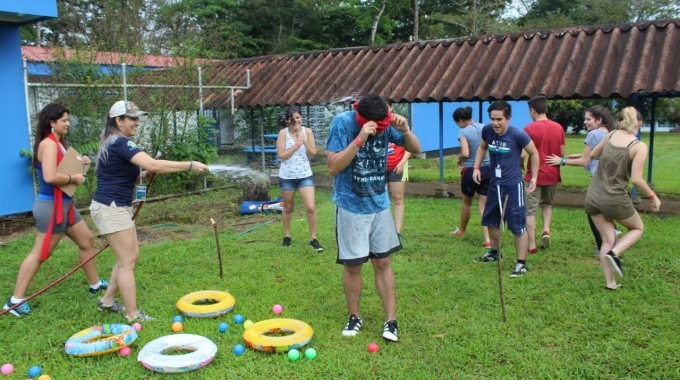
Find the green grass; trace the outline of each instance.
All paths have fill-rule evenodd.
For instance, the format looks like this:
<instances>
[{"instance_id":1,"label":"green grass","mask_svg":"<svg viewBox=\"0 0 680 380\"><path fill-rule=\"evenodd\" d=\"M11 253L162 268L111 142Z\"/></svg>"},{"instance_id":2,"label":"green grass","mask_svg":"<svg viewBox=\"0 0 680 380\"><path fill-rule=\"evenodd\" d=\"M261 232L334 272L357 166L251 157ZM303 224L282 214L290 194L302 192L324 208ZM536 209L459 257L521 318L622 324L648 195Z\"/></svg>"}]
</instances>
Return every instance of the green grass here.
<instances>
[{"instance_id":1,"label":"green grass","mask_svg":"<svg viewBox=\"0 0 680 380\"><path fill-rule=\"evenodd\" d=\"M147 342L170 333L177 299L188 293L206 289L227 290L238 299L234 311L219 319L186 319L184 332L207 336L219 346L214 362L195 372L171 376L175 379L318 378L472 379L485 378L680 378L680 341L676 332L680 310L680 265L674 237L680 217L665 215L642 215L647 229L642 240L623 255L626 277L621 291L605 292L603 276L592 253L593 244L584 213L580 209L555 208L552 249L529 257L529 274L523 278L509 279L515 253L510 234L502 236L507 244L503 273L508 322L502 323L495 264L478 264L471 261L482 253L478 215L473 215L468 234L462 241L447 234L459 218L459 199L407 198L403 249L392 258L396 279L400 343L386 345L380 337L384 317L370 265L365 266L362 302L363 330L356 338L344 338L340 333L347 315L341 283L342 268L335 263L336 251L330 192L317 191L319 239L327 250L319 255L306 245L309 238L303 210L298 206L292 221L293 244L288 250L279 246L283 231L279 221L262 226L277 215L236 216L238 191L224 190L146 205L140 214L141 257L136 270L139 305L158 320L146 323L128 358L113 354L87 358L66 357L62 348L68 336L98 323L124 322L121 317L96 312L96 298L86 295L86 278L79 272L31 302L34 314L21 320L11 316L0 317L0 362L14 363L16 370L11 379L24 378L29 366L40 365L52 378L135 379L166 377L146 370L136 360L136 355ZM242 356L233 355L232 346L242 342L242 328L231 322L237 312L254 321L272 318L271 306L278 303L284 305L283 317L304 320L316 330L311 345L320 353L315 360L288 361L284 354L263 354L249 349ZM9 239L0 250L4 261L0 271L0 287L5 298L12 291L18 266L33 244L33 234ZM64 241L39 271L30 289L33 293L76 265L75 245ZM224 279L219 278L214 232L207 219L217 219L224 261ZM109 249L97 259L101 274L107 277L114 261ZM376 355L365 352L369 342L377 342L381 349ZM224 320L231 324L227 333L219 334L217 324ZM247 234L238 233L259 226Z\"/></svg>"}]
</instances>

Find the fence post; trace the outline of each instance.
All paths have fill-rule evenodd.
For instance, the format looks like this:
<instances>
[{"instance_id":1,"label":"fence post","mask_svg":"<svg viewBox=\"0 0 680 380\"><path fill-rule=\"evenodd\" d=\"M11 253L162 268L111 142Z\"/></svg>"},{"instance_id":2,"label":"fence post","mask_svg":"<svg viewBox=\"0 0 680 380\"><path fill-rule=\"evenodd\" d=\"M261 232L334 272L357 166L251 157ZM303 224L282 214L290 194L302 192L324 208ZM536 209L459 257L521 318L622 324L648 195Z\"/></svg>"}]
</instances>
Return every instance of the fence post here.
<instances>
[{"instance_id":1,"label":"fence post","mask_svg":"<svg viewBox=\"0 0 680 380\"><path fill-rule=\"evenodd\" d=\"M122 70L123 90L123 99L127 101L128 100L127 91L127 86L126 69L127 65L126 63L122 63L121 66Z\"/></svg>"},{"instance_id":2,"label":"fence post","mask_svg":"<svg viewBox=\"0 0 680 380\"><path fill-rule=\"evenodd\" d=\"M203 116L204 107L203 102L203 97L202 76L202 69L199 65L198 68L198 80L199 100L199 105L200 115Z\"/></svg>"}]
</instances>

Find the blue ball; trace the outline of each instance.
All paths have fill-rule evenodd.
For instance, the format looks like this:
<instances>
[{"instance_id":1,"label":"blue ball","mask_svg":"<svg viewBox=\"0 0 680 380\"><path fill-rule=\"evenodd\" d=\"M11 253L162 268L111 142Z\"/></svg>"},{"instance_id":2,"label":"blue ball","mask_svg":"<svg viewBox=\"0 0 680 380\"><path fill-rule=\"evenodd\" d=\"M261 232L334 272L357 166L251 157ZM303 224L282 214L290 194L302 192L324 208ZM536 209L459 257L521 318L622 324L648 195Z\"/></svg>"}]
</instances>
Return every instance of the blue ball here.
<instances>
[{"instance_id":1,"label":"blue ball","mask_svg":"<svg viewBox=\"0 0 680 380\"><path fill-rule=\"evenodd\" d=\"M234 354L237 355L242 355L245 351L245 350L244 346L240 344L236 344L233 349Z\"/></svg>"},{"instance_id":2,"label":"blue ball","mask_svg":"<svg viewBox=\"0 0 680 380\"><path fill-rule=\"evenodd\" d=\"M42 370L40 366L32 366L28 371L28 376L32 378L34 378L40 376L42 372Z\"/></svg>"},{"instance_id":3,"label":"blue ball","mask_svg":"<svg viewBox=\"0 0 680 380\"><path fill-rule=\"evenodd\" d=\"M238 324L242 324L244 321L244 317L242 315L238 314L234 316L234 323Z\"/></svg>"},{"instance_id":4,"label":"blue ball","mask_svg":"<svg viewBox=\"0 0 680 380\"><path fill-rule=\"evenodd\" d=\"M174 317L173 318L173 323L176 322L182 323L183 321L183 320L182 316L178 315Z\"/></svg>"},{"instance_id":5,"label":"blue ball","mask_svg":"<svg viewBox=\"0 0 680 380\"><path fill-rule=\"evenodd\" d=\"M220 333L224 333L229 327L229 326L226 322L222 322L220 323L218 328Z\"/></svg>"}]
</instances>

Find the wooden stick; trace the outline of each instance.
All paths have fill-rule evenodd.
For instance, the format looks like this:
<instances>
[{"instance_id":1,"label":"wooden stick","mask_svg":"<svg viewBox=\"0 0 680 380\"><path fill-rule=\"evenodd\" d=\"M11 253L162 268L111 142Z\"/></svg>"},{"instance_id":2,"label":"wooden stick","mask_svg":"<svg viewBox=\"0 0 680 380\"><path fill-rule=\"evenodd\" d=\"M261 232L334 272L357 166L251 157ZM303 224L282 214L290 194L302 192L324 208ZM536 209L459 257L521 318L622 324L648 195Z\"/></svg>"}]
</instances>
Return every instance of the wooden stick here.
<instances>
[{"instance_id":1,"label":"wooden stick","mask_svg":"<svg viewBox=\"0 0 680 380\"><path fill-rule=\"evenodd\" d=\"M507 318L505 305L504 292L502 280L501 262L502 258L501 247L502 233L504 228L501 228L499 237L498 246L498 258L497 262L498 276L499 287L500 299L502 311L502 316L503 322L507 322ZM504 217L508 200L508 196L506 195L503 205L501 215L501 227L505 226L504 225ZM500 197L500 191L499 194Z\"/></svg>"},{"instance_id":2,"label":"wooden stick","mask_svg":"<svg viewBox=\"0 0 680 380\"><path fill-rule=\"evenodd\" d=\"M221 253L219 237L217 227L217 225L213 218L210 218L210 221L214 229L217 250L219 263L220 274L220 278L223 278L223 270L222 257Z\"/></svg>"}]
</instances>

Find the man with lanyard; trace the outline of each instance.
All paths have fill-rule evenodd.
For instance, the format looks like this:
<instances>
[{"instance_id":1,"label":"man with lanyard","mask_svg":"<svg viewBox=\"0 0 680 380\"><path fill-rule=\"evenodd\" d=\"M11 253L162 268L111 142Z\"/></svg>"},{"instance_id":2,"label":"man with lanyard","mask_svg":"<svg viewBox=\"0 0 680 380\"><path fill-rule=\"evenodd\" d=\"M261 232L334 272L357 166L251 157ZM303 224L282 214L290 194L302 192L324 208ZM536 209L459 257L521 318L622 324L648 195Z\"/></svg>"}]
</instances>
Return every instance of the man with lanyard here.
<instances>
[{"instance_id":1,"label":"man with lanyard","mask_svg":"<svg viewBox=\"0 0 680 380\"><path fill-rule=\"evenodd\" d=\"M535 191L539 164L539 158L538 151L528 135L519 129L509 126L511 115L511 107L506 101L500 100L491 104L488 109L491 123L482 129L482 139L476 156L473 174L473 178L477 183L481 182L480 164L489 150L490 164L493 172L481 225L488 227L492 244L491 248L477 261L484 262L492 262L500 259L500 227L504 220L508 222L508 227L515 236L515 244L517 252L517 262L513 271L510 276L515 277L524 275L527 271L526 260L528 249L525 196L521 168L521 153L525 149L529 156L532 170L526 193Z\"/></svg>"},{"instance_id":2,"label":"man with lanyard","mask_svg":"<svg viewBox=\"0 0 680 380\"><path fill-rule=\"evenodd\" d=\"M355 110L344 112L335 116L331 124L329 137L326 146L328 172L334 176L334 188L332 199L336 206L335 216L338 251L337 263L344 266L342 279L349 317L342 332L343 336L355 336L360 330L363 322L359 311L362 286L362 264L370 260L375 270L375 280L386 317L382 336L386 341L398 342L398 330L396 318L396 295L394 274L390 262L390 255L402 248L390 210L390 201L386 190L387 172L386 167L388 143L393 142L398 145L402 145L411 153L420 153L420 142L410 130L404 117L388 112L388 104L377 94L368 94L354 105Z\"/></svg>"}]
</instances>

